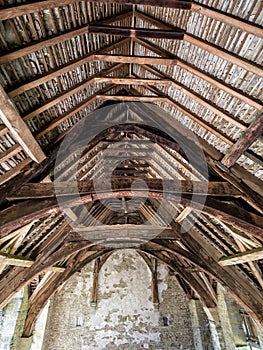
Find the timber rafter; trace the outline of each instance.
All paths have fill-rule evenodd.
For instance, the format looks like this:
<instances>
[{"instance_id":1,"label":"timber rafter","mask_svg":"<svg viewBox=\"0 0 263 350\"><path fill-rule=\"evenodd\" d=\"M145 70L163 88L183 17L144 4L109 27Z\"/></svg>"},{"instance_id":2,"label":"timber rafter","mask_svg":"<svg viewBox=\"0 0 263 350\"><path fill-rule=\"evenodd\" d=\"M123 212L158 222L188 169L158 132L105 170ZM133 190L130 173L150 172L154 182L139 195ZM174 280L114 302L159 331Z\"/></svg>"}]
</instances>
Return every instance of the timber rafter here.
<instances>
[{"instance_id":1,"label":"timber rafter","mask_svg":"<svg viewBox=\"0 0 263 350\"><path fill-rule=\"evenodd\" d=\"M147 265L152 275L154 304L158 304L158 261L164 263L174 274L190 299L197 296L206 307L215 307L217 303L215 284L221 283L258 323L263 325L262 300L263 281L262 258L263 227L262 154L262 93L260 89L263 73L260 65L262 29L256 0L241 4L236 13L230 5L226 11L219 3L214 7L186 0L151 0L139 1L113 0L91 1L93 10L84 1L68 0L48 0L1 6L0 10L1 30L0 43L3 54L0 58L1 105L0 146L0 307L4 307L17 291L36 280L41 281L30 295L23 337L31 337L38 316L50 298L57 294L72 276L90 262L95 262L92 302L96 302L98 271L115 250L126 248L136 249ZM130 106L113 116L128 123L110 127L94 137L81 154L76 172L77 144L66 150L57 175L61 184L54 186L54 167L60 142L82 118L89 119L93 112L106 105L126 105ZM120 162L111 175L112 189L96 192L94 185L96 178L102 186L108 166L103 161L105 155ZM207 166L208 180L194 151L197 144L203 152ZM57 198L65 202L66 221L62 214ZM73 229L77 218L84 223L78 231ZM145 182L135 190L131 185L138 179ZM157 121L165 121L164 130L159 130ZM145 120L152 126L140 125L139 120ZM72 181L78 184L78 192L72 188ZM191 132L197 136L194 142L190 136ZM121 140L125 150L117 147ZM168 135L172 127L174 139ZM49 26L44 16L50 16ZM171 119L164 119L167 111ZM193 158L191 165L187 155ZM153 103L161 108L152 108Z\"/></svg>"}]
</instances>

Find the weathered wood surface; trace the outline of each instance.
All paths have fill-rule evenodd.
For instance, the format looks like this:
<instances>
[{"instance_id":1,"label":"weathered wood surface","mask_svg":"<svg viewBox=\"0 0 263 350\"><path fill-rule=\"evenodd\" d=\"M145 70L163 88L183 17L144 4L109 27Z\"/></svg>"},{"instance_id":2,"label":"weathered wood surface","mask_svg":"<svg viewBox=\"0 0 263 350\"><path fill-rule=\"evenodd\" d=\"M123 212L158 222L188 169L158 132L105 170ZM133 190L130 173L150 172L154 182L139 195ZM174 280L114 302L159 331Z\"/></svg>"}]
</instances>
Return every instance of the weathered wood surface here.
<instances>
[{"instance_id":1,"label":"weathered wood surface","mask_svg":"<svg viewBox=\"0 0 263 350\"><path fill-rule=\"evenodd\" d=\"M234 96L244 102L250 105L259 110L261 110L263 105L260 101L225 83L225 82L218 79L196 68L185 61L176 56L172 54L168 51L147 40L143 39L136 38L135 41L136 42L163 57L177 58L177 65L187 71L193 74L210 83L214 86ZM138 17L142 19L147 21L148 17L143 13L137 10L136 13Z\"/></svg>"},{"instance_id":2,"label":"weathered wood surface","mask_svg":"<svg viewBox=\"0 0 263 350\"><path fill-rule=\"evenodd\" d=\"M178 265L178 262L175 262L173 257L169 257L161 252L156 251L152 251L150 254L154 256L171 268L174 272L178 273L181 277L196 293L200 299L200 300L203 304L204 305L208 307L216 307L216 304L214 300L208 290L196 280L195 275L183 268Z\"/></svg>"},{"instance_id":3,"label":"weathered wood surface","mask_svg":"<svg viewBox=\"0 0 263 350\"><path fill-rule=\"evenodd\" d=\"M261 112L245 131L244 133L238 140L228 151L221 161L221 162L225 167L229 168L234 165L237 161L253 143L254 142L262 135L263 131L263 113Z\"/></svg>"},{"instance_id":4,"label":"weathered wood surface","mask_svg":"<svg viewBox=\"0 0 263 350\"><path fill-rule=\"evenodd\" d=\"M183 30L172 30L152 29L136 28L136 29L128 27L111 26L101 25L89 25L89 32L93 34L108 35L112 35L125 37L136 38L138 37L153 38L170 39L183 40L184 34Z\"/></svg>"},{"instance_id":5,"label":"weathered wood surface","mask_svg":"<svg viewBox=\"0 0 263 350\"><path fill-rule=\"evenodd\" d=\"M101 49L96 50L81 57L73 60L43 74L39 77L34 78L22 84L8 92L8 97L13 97L16 95L26 91L35 87L36 86L46 83L48 81L58 77L64 74L69 72L74 69L81 66L81 65L93 60L95 54L100 54L98 53L104 54L121 46L129 41L129 39L121 39L117 40L113 43L108 44Z\"/></svg>"},{"instance_id":6,"label":"weathered wood surface","mask_svg":"<svg viewBox=\"0 0 263 350\"><path fill-rule=\"evenodd\" d=\"M190 89L186 87L182 84L170 78L170 84L181 91L182 91L192 99L197 101L208 109L214 112L218 115L225 119L225 120L230 122L238 127L243 130L246 130L246 124L237 118L234 117L225 112L221 109L217 107L212 104L207 100L194 92ZM145 68L162 79L166 79L168 77L159 70L153 67L146 66ZM203 122L201 125L218 136L220 133L216 133L216 128L211 127L207 123ZM203 118L197 118L193 114L188 112L187 115L192 119L200 124ZM176 105L177 110L181 106L177 103L167 95L166 96L168 101ZM228 141L226 136L223 140L227 143L229 143L229 139ZM182 107L181 109L185 114L185 111ZM155 92L158 93L158 89L155 89ZM222 138L223 133L221 133L221 137L218 138ZM232 146L232 141L231 144Z\"/></svg>"},{"instance_id":7,"label":"weathered wood surface","mask_svg":"<svg viewBox=\"0 0 263 350\"><path fill-rule=\"evenodd\" d=\"M240 192L227 182L209 181L196 181L184 180L180 181L174 180L167 180L151 179L143 177L138 177L147 184L149 190L153 189L155 191L163 191L163 193L182 194L187 194L191 195L194 194L207 196L232 197L240 197ZM7 199L10 201L25 199L47 198L59 196L70 196L79 193L80 195L85 194L95 194L94 181L83 180L76 183L70 181L66 182L44 183L28 183L22 186L21 188L11 195L7 195ZM111 183L113 189L124 190L128 189L134 181L139 179L136 177L125 178L121 177L116 179L112 179ZM104 184L102 179L99 187L103 189Z\"/></svg>"},{"instance_id":8,"label":"weathered wood surface","mask_svg":"<svg viewBox=\"0 0 263 350\"><path fill-rule=\"evenodd\" d=\"M217 8L210 7L203 4L197 3L192 3L191 7L191 11L195 12L224 23L233 26L256 36L263 38L263 31L262 27L254 23L249 22L239 17L234 16L228 13L225 13L216 9Z\"/></svg>"},{"instance_id":9,"label":"weathered wood surface","mask_svg":"<svg viewBox=\"0 0 263 350\"><path fill-rule=\"evenodd\" d=\"M219 264L222 266L227 266L231 265L242 264L254 261L263 259L263 247L258 247L260 248L257 248L245 251L234 255L223 257L219 260Z\"/></svg>"},{"instance_id":10,"label":"weathered wood surface","mask_svg":"<svg viewBox=\"0 0 263 350\"><path fill-rule=\"evenodd\" d=\"M259 65L245 59L237 55L218 46L196 37L188 33L185 33L184 40L192 44L197 46L202 49L208 52L223 58L230 62L239 66L263 78L263 69ZM145 20L161 29L168 29L172 30L172 29L176 30L176 28L162 21L157 19L154 17L147 14L143 16Z\"/></svg>"},{"instance_id":11,"label":"weathered wood surface","mask_svg":"<svg viewBox=\"0 0 263 350\"><path fill-rule=\"evenodd\" d=\"M0 253L0 266L1 264L8 265L22 267L30 267L34 264L34 260L29 259L22 256L18 256L9 254ZM64 268L53 266L54 267L50 267L49 271L57 272L61 272L60 273L64 271Z\"/></svg>"},{"instance_id":12,"label":"weathered wood surface","mask_svg":"<svg viewBox=\"0 0 263 350\"><path fill-rule=\"evenodd\" d=\"M119 21L132 16L133 11L124 11L122 13L104 18L104 19L96 21L90 24L86 24L82 26L77 29L69 30L63 33L53 35L47 39L43 39L36 42L34 41L16 50L12 51L0 56L0 64L6 63L24 56L29 54L40 50L44 47L48 48L49 47L70 39L74 37L83 35L85 33L90 33L90 26L95 25L93 26L100 25L105 25L108 23L114 23L115 21Z\"/></svg>"},{"instance_id":13,"label":"weathered wood surface","mask_svg":"<svg viewBox=\"0 0 263 350\"><path fill-rule=\"evenodd\" d=\"M0 9L0 20L4 20L31 13L51 8L63 6L70 4L74 4L77 0L48 0L46 1L42 1L34 2L26 4L21 4L18 6L12 6ZM153 6L173 8L187 9L191 9L191 1L185 0L186 1L180 0L132 0L134 1L128 0L100 0L101 3L109 4L116 3L120 5L136 5L136 4L140 5ZM89 2L97 2L97 0L92 0Z\"/></svg>"},{"instance_id":14,"label":"weathered wood surface","mask_svg":"<svg viewBox=\"0 0 263 350\"><path fill-rule=\"evenodd\" d=\"M191 199L186 197L187 195L169 192L157 187L145 191L145 188L129 189L129 182L125 182L127 187L120 190L109 191L97 193L85 194L82 196L76 196L71 199L66 198L63 202L63 208L69 208L98 200L127 197L134 197L161 199L178 202L183 205L208 214L243 230L248 233L257 237L262 238L263 234L263 218L238 206L233 202L228 202L218 201L209 197L206 200L205 204L197 201L197 198ZM2 234L6 234L28 223L32 220L41 218L51 214L60 212L62 210L54 197L49 199L41 199L37 201L32 200L17 204L5 210L0 213L1 230Z\"/></svg>"},{"instance_id":15,"label":"weathered wood surface","mask_svg":"<svg viewBox=\"0 0 263 350\"><path fill-rule=\"evenodd\" d=\"M33 160L38 163L42 162L46 157L44 153L33 136L31 132L27 126L22 119L17 110L14 106L2 87L0 85L0 117L3 122L6 126L14 138L23 149L28 156Z\"/></svg>"},{"instance_id":16,"label":"weathered wood surface","mask_svg":"<svg viewBox=\"0 0 263 350\"><path fill-rule=\"evenodd\" d=\"M84 251L79 253L71 260L69 262L63 274L55 275L50 282L44 285L39 291L37 295L33 299L29 299L29 306L24 326L23 335L25 337L29 337L33 334L34 327L38 317L48 301L64 283L68 282L68 281L76 272L80 270L89 263L99 257L104 255L108 253L112 249L107 249L109 250L104 250L95 252L91 252L91 255Z\"/></svg>"}]
</instances>

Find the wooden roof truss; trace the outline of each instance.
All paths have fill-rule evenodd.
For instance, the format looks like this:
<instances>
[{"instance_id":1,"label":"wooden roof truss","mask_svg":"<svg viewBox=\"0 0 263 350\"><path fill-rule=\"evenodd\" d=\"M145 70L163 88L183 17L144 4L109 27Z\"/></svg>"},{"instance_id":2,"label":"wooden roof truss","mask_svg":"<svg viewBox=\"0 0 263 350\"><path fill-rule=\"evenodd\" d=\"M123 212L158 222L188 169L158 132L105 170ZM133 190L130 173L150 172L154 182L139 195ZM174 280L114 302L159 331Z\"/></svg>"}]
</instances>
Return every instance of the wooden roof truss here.
<instances>
[{"instance_id":1,"label":"wooden roof truss","mask_svg":"<svg viewBox=\"0 0 263 350\"><path fill-rule=\"evenodd\" d=\"M37 317L51 296L60 291L69 278L91 261L105 261L115 249L131 247L137 250L152 271L151 259L162 261L173 272L190 299L197 295L205 306L213 307L217 305L216 284L221 283L259 324L263 325L262 292L263 288L262 151L262 137L263 125L262 102L263 71L261 66L263 41L262 12L257 1L245 1L239 7L218 1L213 9L207 1L197 2L178 0L139 1L109 0L93 1L57 0L22 2L0 0L0 45L2 53L0 60L0 117L1 121L0 130L0 307L4 307L17 291L31 283L28 313L24 330L24 337L32 334ZM157 117L146 103L153 103L195 134L204 152L209 172L208 194L203 175L197 162L193 167L189 164L181 147L164 133L132 123L108 128L95 137L87 146L81 157L77 170L74 149L60 166L61 196L67 196L67 221L62 214L55 195L52 173L60 143L73 126L99 108L114 101L130 103L129 114L136 118L144 114L149 118ZM113 192L95 193L93 179L103 179L103 158L108 151L110 157L124 158L112 174ZM149 187L149 193L143 187L136 189L135 211L128 202L134 195L130 188L133 180L142 177ZM132 145L133 157L126 161L124 152L114 146L120 138L123 134L128 145ZM87 227L82 234L76 233L69 223L79 216ZM78 181L81 200L77 199L68 184L70 180ZM192 199L193 187L198 189L199 198L207 194L205 206ZM84 215L83 204L92 214L93 219ZM178 128L178 137L185 140L188 136ZM161 181L167 178L168 188L164 193ZM176 213L171 223L167 218L168 213ZM182 232L182 225L191 225L187 232ZM109 226L97 226L96 220ZM120 235L124 231L131 241ZM189 139L188 152L193 149ZM150 226L143 224L153 218ZM155 143L154 150L148 143Z\"/></svg>"}]
</instances>

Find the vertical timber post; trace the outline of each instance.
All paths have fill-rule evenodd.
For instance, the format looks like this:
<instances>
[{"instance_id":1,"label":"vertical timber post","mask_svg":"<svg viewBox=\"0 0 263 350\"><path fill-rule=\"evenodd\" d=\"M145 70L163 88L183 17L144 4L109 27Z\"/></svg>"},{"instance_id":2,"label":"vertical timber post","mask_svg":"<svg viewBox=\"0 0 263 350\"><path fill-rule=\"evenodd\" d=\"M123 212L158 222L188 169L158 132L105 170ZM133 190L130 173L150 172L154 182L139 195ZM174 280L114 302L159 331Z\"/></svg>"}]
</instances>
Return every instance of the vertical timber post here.
<instances>
[{"instance_id":1,"label":"vertical timber post","mask_svg":"<svg viewBox=\"0 0 263 350\"><path fill-rule=\"evenodd\" d=\"M95 260L94 264L93 277L93 281L91 297L90 305L93 307L96 307L97 305L97 298L98 286L99 268L100 262L100 258L99 258Z\"/></svg>"},{"instance_id":2,"label":"vertical timber post","mask_svg":"<svg viewBox=\"0 0 263 350\"><path fill-rule=\"evenodd\" d=\"M159 309L159 302L158 285L158 263L157 259L154 259L153 261L152 278L152 283L153 301L154 307L155 309Z\"/></svg>"}]
</instances>

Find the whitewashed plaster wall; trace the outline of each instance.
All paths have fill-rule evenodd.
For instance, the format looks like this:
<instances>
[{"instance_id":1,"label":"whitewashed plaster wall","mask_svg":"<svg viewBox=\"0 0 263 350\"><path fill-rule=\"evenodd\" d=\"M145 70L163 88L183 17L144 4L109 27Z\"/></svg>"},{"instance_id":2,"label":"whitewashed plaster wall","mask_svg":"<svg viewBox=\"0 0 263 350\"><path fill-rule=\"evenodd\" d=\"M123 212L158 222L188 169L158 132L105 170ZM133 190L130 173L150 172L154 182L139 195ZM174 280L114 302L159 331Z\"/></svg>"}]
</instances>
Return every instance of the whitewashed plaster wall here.
<instances>
[{"instance_id":1,"label":"whitewashed plaster wall","mask_svg":"<svg viewBox=\"0 0 263 350\"><path fill-rule=\"evenodd\" d=\"M61 294L53 300L50 309L44 342L42 350L98 350L125 349L130 350L143 348L148 349L177 350L188 350L193 349L193 337L191 321L187 299L175 278L169 274L167 268L161 264L158 268L159 292L161 304L159 310L156 310L152 301L152 294L151 275L145 262L135 251L127 250L114 253L107 261L100 272L99 281L98 303L96 309L90 305L93 265L88 266L65 286ZM163 325L163 316L168 319L168 326Z\"/></svg>"}]
</instances>

